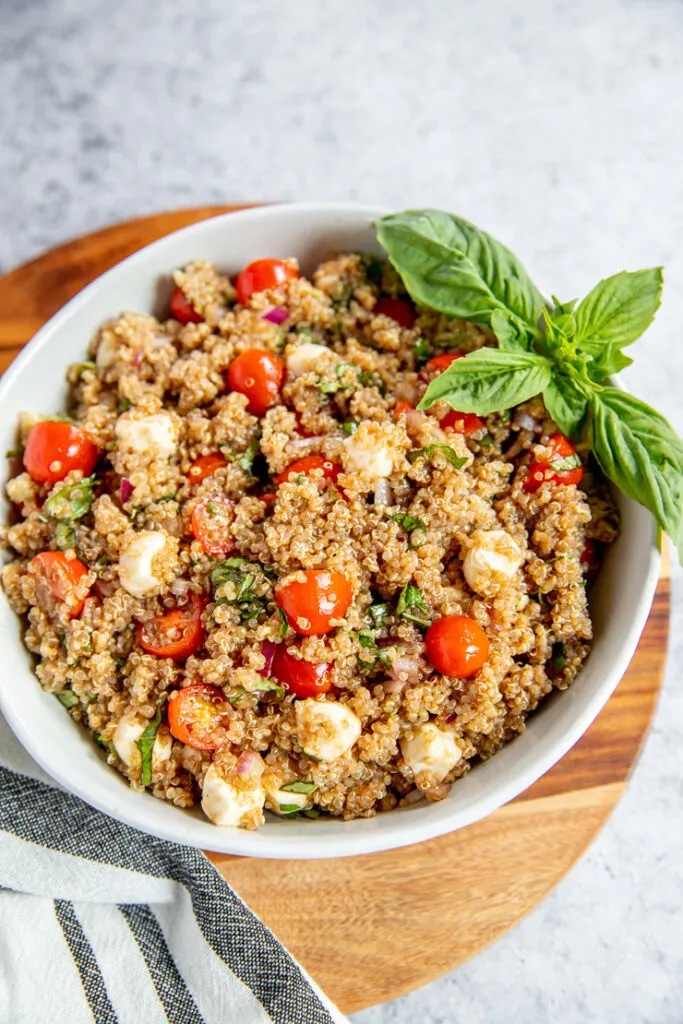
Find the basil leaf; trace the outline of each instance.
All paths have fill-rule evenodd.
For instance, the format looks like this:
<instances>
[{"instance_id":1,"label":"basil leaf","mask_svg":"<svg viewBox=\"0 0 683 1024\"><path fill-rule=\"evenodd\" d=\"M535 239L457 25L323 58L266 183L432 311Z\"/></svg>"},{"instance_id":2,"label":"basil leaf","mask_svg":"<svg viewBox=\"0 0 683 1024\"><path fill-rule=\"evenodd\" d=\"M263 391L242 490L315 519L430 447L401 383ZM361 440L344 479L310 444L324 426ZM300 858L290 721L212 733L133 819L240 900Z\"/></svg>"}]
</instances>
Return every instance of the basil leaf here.
<instances>
[{"instance_id":1,"label":"basil leaf","mask_svg":"<svg viewBox=\"0 0 683 1024\"><path fill-rule=\"evenodd\" d=\"M391 514L388 518L396 522L408 533L418 529L421 530L426 530L426 525L424 521L407 513L397 513L395 514Z\"/></svg>"},{"instance_id":2,"label":"basil leaf","mask_svg":"<svg viewBox=\"0 0 683 1024\"><path fill-rule=\"evenodd\" d=\"M342 423L342 430L347 436L351 436L357 431L358 427L358 423L355 421L350 421Z\"/></svg>"},{"instance_id":3,"label":"basil leaf","mask_svg":"<svg viewBox=\"0 0 683 1024\"><path fill-rule=\"evenodd\" d=\"M420 364L427 361L430 357L431 349L427 341L420 336L416 340L414 343L414 349L417 360Z\"/></svg>"},{"instance_id":4,"label":"basil leaf","mask_svg":"<svg viewBox=\"0 0 683 1024\"><path fill-rule=\"evenodd\" d=\"M247 448L244 452L237 460L239 465L246 474L251 474L254 461L260 450L260 442L261 432L258 428L253 434Z\"/></svg>"},{"instance_id":5,"label":"basil leaf","mask_svg":"<svg viewBox=\"0 0 683 1024\"><path fill-rule=\"evenodd\" d=\"M409 463L413 464L421 458L431 461L435 452L439 451L445 457L447 461L457 469L461 469L468 461L468 457L459 457L451 446L441 444L432 444L427 447L410 452L407 456Z\"/></svg>"},{"instance_id":6,"label":"basil leaf","mask_svg":"<svg viewBox=\"0 0 683 1024\"><path fill-rule=\"evenodd\" d=\"M598 357L603 344L612 343L618 347L624 347L636 341L651 323L660 304L663 280L661 267L633 272L622 272L601 281L577 306L574 314L576 321L576 341L582 351Z\"/></svg>"},{"instance_id":7,"label":"basil leaf","mask_svg":"<svg viewBox=\"0 0 683 1024\"><path fill-rule=\"evenodd\" d=\"M597 357L588 359L586 369L590 378L598 383L619 372L633 363L632 359L624 354L620 348L613 343L605 344Z\"/></svg>"},{"instance_id":8,"label":"basil leaf","mask_svg":"<svg viewBox=\"0 0 683 1024\"><path fill-rule=\"evenodd\" d=\"M507 351L532 351L532 339L526 331L520 331L518 323L502 310L496 309L491 316L490 327L498 340L500 348Z\"/></svg>"},{"instance_id":9,"label":"basil leaf","mask_svg":"<svg viewBox=\"0 0 683 1024\"><path fill-rule=\"evenodd\" d=\"M56 694L57 698L64 707L68 709L80 704L78 699L71 689L68 688L63 691Z\"/></svg>"},{"instance_id":10,"label":"basil leaf","mask_svg":"<svg viewBox=\"0 0 683 1024\"><path fill-rule=\"evenodd\" d=\"M389 605L384 602L379 602L369 606L368 613L375 628L380 628L383 624L389 613Z\"/></svg>"},{"instance_id":11,"label":"basil leaf","mask_svg":"<svg viewBox=\"0 0 683 1024\"><path fill-rule=\"evenodd\" d=\"M280 619L280 624L276 638L276 643L286 638L289 628L289 622L283 610L277 605L277 612Z\"/></svg>"},{"instance_id":12,"label":"basil leaf","mask_svg":"<svg viewBox=\"0 0 683 1024\"><path fill-rule=\"evenodd\" d=\"M141 772L140 779L141 785L146 787L151 785L152 779L153 755L153 748L161 721L161 708L158 708L154 717L149 723L140 737L137 742L141 757Z\"/></svg>"},{"instance_id":13,"label":"basil leaf","mask_svg":"<svg viewBox=\"0 0 683 1024\"><path fill-rule=\"evenodd\" d=\"M563 373L556 372L543 392L543 397L546 408L552 420L567 437L576 440L580 440L584 432L589 408L589 403L587 398L571 378Z\"/></svg>"},{"instance_id":14,"label":"basil leaf","mask_svg":"<svg viewBox=\"0 0 683 1024\"><path fill-rule=\"evenodd\" d=\"M56 523L54 535L57 546L62 550L67 550L76 547L77 539L76 531L69 523L60 521Z\"/></svg>"},{"instance_id":15,"label":"basil leaf","mask_svg":"<svg viewBox=\"0 0 683 1024\"><path fill-rule=\"evenodd\" d=\"M567 472L582 466L581 459L575 452L573 455L557 458L549 463L549 467L556 473Z\"/></svg>"},{"instance_id":16,"label":"basil leaf","mask_svg":"<svg viewBox=\"0 0 683 1024\"><path fill-rule=\"evenodd\" d=\"M94 500L94 489L98 482L94 475L83 479L77 483L62 488L46 501L43 510L49 516L60 520L66 523L71 523L75 520L84 517L90 510Z\"/></svg>"},{"instance_id":17,"label":"basil leaf","mask_svg":"<svg viewBox=\"0 0 683 1024\"><path fill-rule=\"evenodd\" d=\"M591 442L594 454L605 475L628 496L639 502L651 511L660 526L672 539L677 546L683 563L683 444L665 419L641 401L614 388L605 388L592 396Z\"/></svg>"},{"instance_id":18,"label":"basil leaf","mask_svg":"<svg viewBox=\"0 0 683 1024\"><path fill-rule=\"evenodd\" d=\"M280 787L282 791L309 795L318 788L315 783L305 780L296 780Z\"/></svg>"},{"instance_id":19,"label":"basil leaf","mask_svg":"<svg viewBox=\"0 0 683 1024\"><path fill-rule=\"evenodd\" d=\"M467 221L454 215L435 210L421 210L389 215L374 224L377 236L415 302L455 317L490 326L492 311L499 309L510 314L520 327L536 334L543 300L521 263L505 246Z\"/></svg>"},{"instance_id":20,"label":"basil leaf","mask_svg":"<svg viewBox=\"0 0 683 1024\"><path fill-rule=\"evenodd\" d=\"M282 700L285 694L284 688L275 681L269 679L266 679L252 692L256 693L267 692L271 691L275 692L279 699Z\"/></svg>"},{"instance_id":21,"label":"basil leaf","mask_svg":"<svg viewBox=\"0 0 683 1024\"><path fill-rule=\"evenodd\" d=\"M413 584L406 584L400 593L396 609L397 615L415 623L421 626L428 626L430 622L429 610L426 604L422 594L418 587Z\"/></svg>"},{"instance_id":22,"label":"basil leaf","mask_svg":"<svg viewBox=\"0 0 683 1024\"><path fill-rule=\"evenodd\" d=\"M528 400L544 390L551 381L551 362L543 356L530 353L505 351L492 348L483 348L455 361L432 381L418 406L420 410L427 409L438 400L446 401L455 410L483 415L509 408Z\"/></svg>"}]
</instances>

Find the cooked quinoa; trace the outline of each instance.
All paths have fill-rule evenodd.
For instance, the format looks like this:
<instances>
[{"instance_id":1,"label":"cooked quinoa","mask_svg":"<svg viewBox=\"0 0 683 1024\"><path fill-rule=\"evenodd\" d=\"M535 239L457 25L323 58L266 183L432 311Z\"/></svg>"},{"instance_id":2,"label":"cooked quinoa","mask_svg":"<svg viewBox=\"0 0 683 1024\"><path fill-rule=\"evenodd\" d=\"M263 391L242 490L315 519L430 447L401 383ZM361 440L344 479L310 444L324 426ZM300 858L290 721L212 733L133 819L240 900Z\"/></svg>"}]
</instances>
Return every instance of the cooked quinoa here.
<instances>
[{"instance_id":1,"label":"cooked quinoa","mask_svg":"<svg viewBox=\"0 0 683 1024\"><path fill-rule=\"evenodd\" d=\"M569 687L590 650L591 626L586 585L602 546L613 541L619 521L608 491L587 462L580 485L546 471L556 430L539 399L473 423L439 403L423 414L414 409L437 368L427 360L441 353L466 353L493 341L483 329L412 306L387 262L345 253L323 262L307 280L292 259L284 283L237 303L234 285L213 266L197 261L174 274L193 323L130 312L103 326L91 343L88 360L68 368L70 420L96 448L96 466L40 482L19 466L6 488L17 514L1 536L12 557L1 572L5 593L22 618L40 682L94 735L109 763L138 788L185 808L200 802L215 823L255 828L264 821L264 809L286 815L367 817L417 799L440 800L478 759L487 759L524 730L526 718L551 690ZM484 663L474 674L444 675L435 669L424 636L431 625L454 615L468 617L489 641ZM345 585L350 605L321 635L312 620L282 611L284 585L307 586L303 571L328 570ZM250 412L250 398L227 384L236 357L256 348L282 362L285 375L265 413ZM168 724L169 708L198 683L214 688L196 707L199 733ZM58 596L34 558L60 550L73 586ZM277 665L309 662L326 685L306 696ZM41 416L26 413L19 427L22 447ZM393 320L387 298L399 299L410 315ZM150 653L161 637L171 657ZM289 467L310 456L322 457L300 469ZM194 628L191 654L182 647ZM65 469L52 461L52 478Z\"/></svg>"}]
</instances>

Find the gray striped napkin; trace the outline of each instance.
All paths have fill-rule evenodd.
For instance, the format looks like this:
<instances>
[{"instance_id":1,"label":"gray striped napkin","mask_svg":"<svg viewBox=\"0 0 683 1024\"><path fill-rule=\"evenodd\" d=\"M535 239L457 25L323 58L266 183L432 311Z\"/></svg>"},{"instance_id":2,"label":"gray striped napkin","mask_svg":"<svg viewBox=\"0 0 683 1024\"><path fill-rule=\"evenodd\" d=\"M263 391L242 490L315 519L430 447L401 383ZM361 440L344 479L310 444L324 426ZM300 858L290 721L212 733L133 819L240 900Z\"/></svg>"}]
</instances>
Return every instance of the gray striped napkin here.
<instances>
[{"instance_id":1,"label":"gray striped napkin","mask_svg":"<svg viewBox=\"0 0 683 1024\"><path fill-rule=\"evenodd\" d=\"M241 1024L343 1024L346 1020L315 986L262 922L249 910L199 851L151 837L109 818L56 786L22 749L0 717L0 1024L41 1024L46 1021L73 1024Z\"/></svg>"}]
</instances>

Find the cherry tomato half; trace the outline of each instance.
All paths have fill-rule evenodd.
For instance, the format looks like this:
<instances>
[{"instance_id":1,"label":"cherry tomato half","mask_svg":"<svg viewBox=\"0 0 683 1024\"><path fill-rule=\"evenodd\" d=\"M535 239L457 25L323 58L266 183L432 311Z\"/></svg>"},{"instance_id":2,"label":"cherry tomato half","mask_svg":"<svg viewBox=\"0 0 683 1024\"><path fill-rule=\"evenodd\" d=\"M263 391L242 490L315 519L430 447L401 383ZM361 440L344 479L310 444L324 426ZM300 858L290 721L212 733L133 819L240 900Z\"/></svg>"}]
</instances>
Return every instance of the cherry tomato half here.
<instances>
[{"instance_id":1,"label":"cherry tomato half","mask_svg":"<svg viewBox=\"0 0 683 1024\"><path fill-rule=\"evenodd\" d=\"M434 622L429 628L425 636L426 651L430 662L442 675L459 678L468 678L476 674L487 661L489 650L489 641L487 635L477 622L467 616L457 615L448 615Z\"/></svg>"},{"instance_id":2,"label":"cherry tomato half","mask_svg":"<svg viewBox=\"0 0 683 1024\"><path fill-rule=\"evenodd\" d=\"M189 469L187 475L191 483L199 483L203 480L228 464L224 455L220 452L216 452L201 456L194 460Z\"/></svg>"},{"instance_id":3,"label":"cherry tomato half","mask_svg":"<svg viewBox=\"0 0 683 1024\"><path fill-rule=\"evenodd\" d=\"M400 399L396 404L394 408L394 417L396 418L409 412L413 411L415 407L408 401L404 399Z\"/></svg>"},{"instance_id":4,"label":"cherry tomato half","mask_svg":"<svg viewBox=\"0 0 683 1024\"><path fill-rule=\"evenodd\" d=\"M197 682L175 691L170 696L168 706L168 723L171 734L181 742L196 749L209 751L218 749L226 745L228 738L226 729L230 716L230 707L222 690L208 684Z\"/></svg>"},{"instance_id":5,"label":"cherry tomato half","mask_svg":"<svg viewBox=\"0 0 683 1024\"><path fill-rule=\"evenodd\" d=\"M184 325L191 323L199 323L204 321L204 317L200 314L188 300L182 290L176 286L171 299L171 311L172 317Z\"/></svg>"},{"instance_id":6,"label":"cherry tomato half","mask_svg":"<svg viewBox=\"0 0 683 1024\"><path fill-rule=\"evenodd\" d=\"M343 469L340 465L324 458L319 455L313 455L298 460L293 463L282 473L275 477L275 481L278 485L295 480L299 475L310 476L314 470L322 470L324 480L335 482Z\"/></svg>"},{"instance_id":7,"label":"cherry tomato half","mask_svg":"<svg viewBox=\"0 0 683 1024\"><path fill-rule=\"evenodd\" d=\"M71 619L79 616L90 588L83 582L88 573L87 567L77 558L69 559L63 551L48 551L36 555L28 565L28 572L39 580L39 585L44 586L54 598L65 603L69 609Z\"/></svg>"},{"instance_id":8,"label":"cherry tomato half","mask_svg":"<svg viewBox=\"0 0 683 1024\"><path fill-rule=\"evenodd\" d=\"M450 353L443 353L433 357L426 362L420 371L420 375L423 380L430 381L437 375L441 373L445 370L456 360L464 357L464 353L458 353L452 352Z\"/></svg>"},{"instance_id":9,"label":"cherry tomato half","mask_svg":"<svg viewBox=\"0 0 683 1024\"><path fill-rule=\"evenodd\" d=\"M278 287L287 281L298 278L299 274L292 266L280 260L274 259L261 259L252 262L240 272L236 280L237 300L241 305L245 305L253 294Z\"/></svg>"},{"instance_id":10,"label":"cherry tomato half","mask_svg":"<svg viewBox=\"0 0 683 1024\"><path fill-rule=\"evenodd\" d=\"M282 361L276 356L264 350L258 349L249 349L244 351L233 360L227 371L227 383L231 390L245 395L249 400L248 411L257 416L263 415L276 397L281 387L284 375L284 367Z\"/></svg>"},{"instance_id":11,"label":"cherry tomato half","mask_svg":"<svg viewBox=\"0 0 683 1024\"><path fill-rule=\"evenodd\" d=\"M468 436L484 429L485 425L482 420L474 414L470 413L463 413L452 410L440 420L440 426L444 429L449 428L462 435Z\"/></svg>"},{"instance_id":12,"label":"cherry tomato half","mask_svg":"<svg viewBox=\"0 0 683 1024\"><path fill-rule=\"evenodd\" d=\"M566 437L560 433L555 433L544 446L550 451L550 456L547 461L539 462L535 461L531 463L523 486L525 491L533 493L546 481L559 485L578 485L582 479L584 471L577 453ZM568 468L564 468L567 459L572 464L578 461L578 465L572 465Z\"/></svg>"},{"instance_id":13,"label":"cherry tomato half","mask_svg":"<svg viewBox=\"0 0 683 1024\"><path fill-rule=\"evenodd\" d=\"M208 554L216 558L224 558L235 548L235 541L230 529L234 521L234 505L230 500L222 497L208 497L200 500L193 507L191 517L191 528L194 536Z\"/></svg>"},{"instance_id":14,"label":"cherry tomato half","mask_svg":"<svg viewBox=\"0 0 683 1024\"><path fill-rule=\"evenodd\" d=\"M279 682L287 686L289 692L299 698L314 697L319 694L328 692L331 688L332 684L329 678L331 666L327 663L314 663L298 658L291 654L284 643L280 643L276 647L270 674Z\"/></svg>"},{"instance_id":15,"label":"cherry tomato half","mask_svg":"<svg viewBox=\"0 0 683 1024\"><path fill-rule=\"evenodd\" d=\"M98 449L82 430L69 423L56 420L44 420L34 425L29 432L23 457L23 465L34 481L54 483L64 479L72 470L82 470L84 477L89 476L94 468L98 455Z\"/></svg>"},{"instance_id":16,"label":"cherry tomato half","mask_svg":"<svg viewBox=\"0 0 683 1024\"><path fill-rule=\"evenodd\" d=\"M324 635L334 628L333 621L344 617L352 601L352 589L347 579L341 573L327 569L303 570L288 577L277 586L275 593L276 602L284 612L291 627L301 635Z\"/></svg>"},{"instance_id":17,"label":"cherry tomato half","mask_svg":"<svg viewBox=\"0 0 683 1024\"><path fill-rule=\"evenodd\" d=\"M395 298L384 297L379 299L374 310L374 314L387 316L404 328L410 329L414 326L415 316L413 310L409 304L403 300Z\"/></svg>"},{"instance_id":18,"label":"cherry tomato half","mask_svg":"<svg viewBox=\"0 0 683 1024\"><path fill-rule=\"evenodd\" d=\"M205 605L198 593L190 592L188 604L154 617L146 622L140 624L138 628L138 642L145 651L161 658L170 658L176 661L183 661L203 647L205 638L202 622L202 615Z\"/></svg>"}]
</instances>

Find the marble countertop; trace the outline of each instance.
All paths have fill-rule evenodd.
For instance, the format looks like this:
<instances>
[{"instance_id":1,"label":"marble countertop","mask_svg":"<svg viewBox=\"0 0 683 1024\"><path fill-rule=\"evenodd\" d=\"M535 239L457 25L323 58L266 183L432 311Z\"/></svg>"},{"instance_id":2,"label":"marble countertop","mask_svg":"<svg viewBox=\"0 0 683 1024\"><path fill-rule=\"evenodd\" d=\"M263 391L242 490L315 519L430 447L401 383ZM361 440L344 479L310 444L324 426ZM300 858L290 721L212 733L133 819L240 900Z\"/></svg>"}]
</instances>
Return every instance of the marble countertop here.
<instances>
[{"instance_id":1,"label":"marble countertop","mask_svg":"<svg viewBox=\"0 0 683 1024\"><path fill-rule=\"evenodd\" d=\"M119 0L3 0L0 55L0 271L66 238L128 216L184 205L264 199L360 199L396 208L429 204L457 211L490 230L521 254L535 277L561 295L583 294L601 275L663 263L667 282L663 307L627 381L682 429L683 324L683 5L675 0L486 0L479 4L393 0L303 0L286 6L273 0L187 2ZM530 918L476 960L415 994L355 1015L354 1024L441 1024L458 1021L582 1024L589 1022L679 1024L683 1017L683 693L679 666L683 651L683 605L680 570L675 570L671 652L659 711L627 794L597 842L561 886Z\"/></svg>"}]
</instances>

